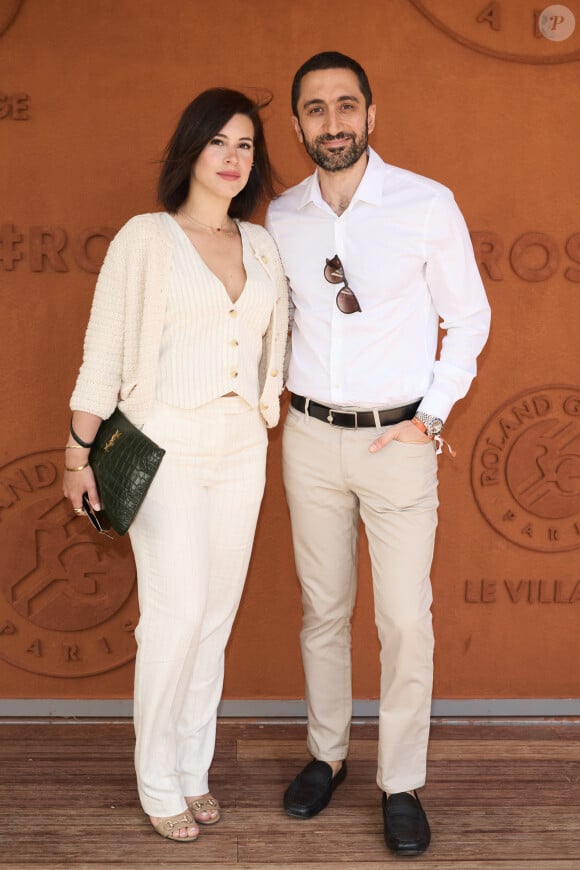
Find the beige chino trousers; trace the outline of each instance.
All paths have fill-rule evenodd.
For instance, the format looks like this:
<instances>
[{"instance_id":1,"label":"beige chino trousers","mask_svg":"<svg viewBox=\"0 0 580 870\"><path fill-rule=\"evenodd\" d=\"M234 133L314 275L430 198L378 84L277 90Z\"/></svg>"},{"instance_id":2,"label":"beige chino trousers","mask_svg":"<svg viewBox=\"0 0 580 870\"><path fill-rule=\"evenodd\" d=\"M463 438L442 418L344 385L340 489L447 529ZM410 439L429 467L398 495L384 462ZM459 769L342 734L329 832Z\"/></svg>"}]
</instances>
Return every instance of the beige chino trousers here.
<instances>
[{"instance_id":1,"label":"beige chino trousers","mask_svg":"<svg viewBox=\"0 0 580 870\"><path fill-rule=\"evenodd\" d=\"M372 565L375 617L381 648L381 672L377 785L390 794L417 788L425 784L432 687L433 653L430 570L437 519L437 470L434 444L392 442L374 455L367 449L384 428L341 429L312 418L290 407L284 428L283 445L284 480L291 518L296 568L302 588L303 612L301 643L306 683L309 752L319 760L336 761L347 757L352 709L351 664L351 619L357 586L357 540L359 517L364 521Z\"/></svg>"},{"instance_id":2,"label":"beige chino trousers","mask_svg":"<svg viewBox=\"0 0 580 870\"><path fill-rule=\"evenodd\" d=\"M224 671L224 652L242 593L264 488L267 433L261 414L239 397L223 397L191 412L156 403L143 431L168 451L129 532L137 566L140 618L135 634L138 646L134 686L135 764L140 799L145 813L162 818L185 810L185 796L202 795L208 791L208 772L214 753L217 709L221 696Z\"/></svg>"}]
</instances>

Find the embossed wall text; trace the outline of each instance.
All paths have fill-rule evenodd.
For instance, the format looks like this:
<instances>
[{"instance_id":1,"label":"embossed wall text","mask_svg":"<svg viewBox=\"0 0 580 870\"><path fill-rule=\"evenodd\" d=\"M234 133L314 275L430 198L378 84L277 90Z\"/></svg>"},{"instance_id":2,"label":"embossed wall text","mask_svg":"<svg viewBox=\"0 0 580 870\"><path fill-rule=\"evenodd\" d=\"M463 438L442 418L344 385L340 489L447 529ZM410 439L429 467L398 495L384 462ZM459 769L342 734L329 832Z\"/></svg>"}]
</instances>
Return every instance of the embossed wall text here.
<instances>
[{"instance_id":1,"label":"embossed wall text","mask_svg":"<svg viewBox=\"0 0 580 870\"><path fill-rule=\"evenodd\" d=\"M7 94L0 91L0 120L26 121L31 119L30 95L23 93Z\"/></svg>"},{"instance_id":2,"label":"embossed wall text","mask_svg":"<svg viewBox=\"0 0 580 870\"><path fill-rule=\"evenodd\" d=\"M516 238L509 247L500 234L492 231L474 231L470 233L476 259L483 278L488 278L494 281L504 281L507 268L523 281L534 283L548 280L558 273L569 282L580 283L580 233L576 232L561 243L548 234L541 232L527 232Z\"/></svg>"},{"instance_id":3,"label":"embossed wall text","mask_svg":"<svg viewBox=\"0 0 580 870\"><path fill-rule=\"evenodd\" d=\"M498 580L486 578L475 580L466 578L464 586L464 599L467 604L494 604L504 602L512 604L531 605L570 605L580 603L580 579L568 581L559 579L548 580L544 579L506 579Z\"/></svg>"},{"instance_id":4,"label":"embossed wall text","mask_svg":"<svg viewBox=\"0 0 580 870\"><path fill-rule=\"evenodd\" d=\"M102 225L91 227L72 233L57 225L32 225L25 230L12 223L0 224L0 269L10 271L27 266L32 272L68 272L72 265L88 273L98 274L108 246L116 232L114 228ZM561 241L546 233L534 231L523 233L510 243L506 243L501 234L490 230L474 230L470 234L477 262L483 278L502 282L510 272L525 282L536 283L548 280L557 275L572 283L580 283L580 232L576 232Z\"/></svg>"},{"instance_id":5,"label":"embossed wall text","mask_svg":"<svg viewBox=\"0 0 580 870\"><path fill-rule=\"evenodd\" d=\"M72 263L85 272L97 274L102 264L108 245L116 233L116 229L106 226L96 226L87 228L72 234L67 233L65 229L59 226L36 225L28 227L28 237L13 224L7 223L0 226L0 261L3 271L12 271L21 263L27 263L31 271L36 272L50 271L57 272L68 272Z\"/></svg>"},{"instance_id":6,"label":"embossed wall text","mask_svg":"<svg viewBox=\"0 0 580 870\"><path fill-rule=\"evenodd\" d=\"M542 13L549 4L549 0L542 4L535 0L515 4L509 0L494 0L490 3L478 0L409 0L413 5L427 20L448 37L469 49L490 57L512 62L531 64L557 64L580 60L580 36L578 26L562 42L548 35L542 20ZM550 23L551 28L558 28L564 24L559 16ZM575 8L577 0L568 0L567 6Z\"/></svg>"}]
</instances>

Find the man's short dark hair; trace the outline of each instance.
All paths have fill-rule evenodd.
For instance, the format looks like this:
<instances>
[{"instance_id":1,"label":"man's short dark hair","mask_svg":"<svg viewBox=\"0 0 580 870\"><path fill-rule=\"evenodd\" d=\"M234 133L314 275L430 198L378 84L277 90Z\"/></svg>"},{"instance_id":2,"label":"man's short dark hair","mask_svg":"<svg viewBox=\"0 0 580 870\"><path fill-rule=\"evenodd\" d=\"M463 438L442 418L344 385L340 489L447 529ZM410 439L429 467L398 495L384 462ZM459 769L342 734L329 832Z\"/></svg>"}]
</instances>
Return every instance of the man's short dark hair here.
<instances>
[{"instance_id":1,"label":"man's short dark hair","mask_svg":"<svg viewBox=\"0 0 580 870\"><path fill-rule=\"evenodd\" d=\"M294 115L298 117L298 104L301 88L302 79L309 73L314 71L337 68L351 70L357 77L360 89L364 96L367 110L372 103L372 92L366 72L357 61L339 52L327 51L315 55L301 65L294 77L291 94L292 110Z\"/></svg>"}]
</instances>

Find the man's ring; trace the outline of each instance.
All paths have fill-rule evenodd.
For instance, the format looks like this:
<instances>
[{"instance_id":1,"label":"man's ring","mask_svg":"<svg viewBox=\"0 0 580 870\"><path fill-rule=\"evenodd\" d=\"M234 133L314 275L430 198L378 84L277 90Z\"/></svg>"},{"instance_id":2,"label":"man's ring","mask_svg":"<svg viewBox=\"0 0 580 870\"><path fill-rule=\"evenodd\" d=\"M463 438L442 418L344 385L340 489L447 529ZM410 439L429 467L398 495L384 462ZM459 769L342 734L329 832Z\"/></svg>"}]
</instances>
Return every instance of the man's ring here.
<instances>
[{"instance_id":1,"label":"man's ring","mask_svg":"<svg viewBox=\"0 0 580 870\"><path fill-rule=\"evenodd\" d=\"M78 507L80 508L73 508L75 514L80 515L84 513L84 511L82 507Z\"/></svg>"}]
</instances>

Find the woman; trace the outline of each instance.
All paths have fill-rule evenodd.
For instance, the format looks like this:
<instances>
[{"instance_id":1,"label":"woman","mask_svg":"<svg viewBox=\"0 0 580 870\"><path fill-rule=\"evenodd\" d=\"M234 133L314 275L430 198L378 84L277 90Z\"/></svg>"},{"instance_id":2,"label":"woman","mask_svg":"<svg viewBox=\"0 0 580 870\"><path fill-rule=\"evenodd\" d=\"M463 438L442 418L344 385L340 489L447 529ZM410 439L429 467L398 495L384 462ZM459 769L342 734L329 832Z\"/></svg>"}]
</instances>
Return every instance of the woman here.
<instances>
[{"instance_id":1,"label":"woman","mask_svg":"<svg viewBox=\"0 0 580 870\"><path fill-rule=\"evenodd\" d=\"M277 424L287 326L287 287L276 247L264 228L245 222L259 201L272 195L272 177L257 103L237 91L213 88L199 95L185 110L164 155L158 191L166 212L134 216L112 241L99 277L85 340L84 357L71 402L71 433L66 450L64 490L77 514L82 514L82 494L86 492L94 509L101 509L88 459L89 449L102 419L108 418L116 406L167 452L130 530L138 577L140 616L137 631L134 712L136 739L135 763L141 804L158 834L183 842L197 839L200 826L220 821L219 803L209 792L208 775L215 744L216 715L223 682L224 653L245 580L265 480L266 428Z\"/></svg>"}]
</instances>

